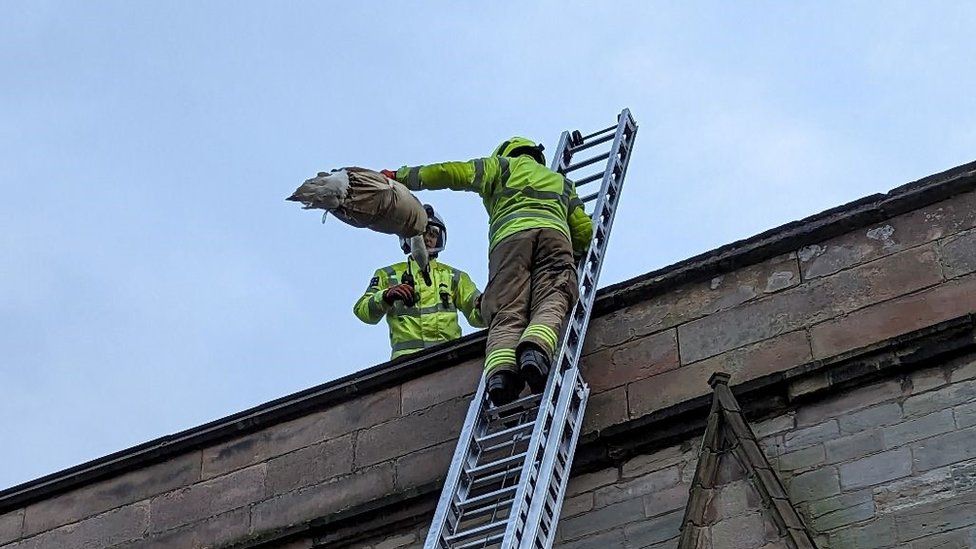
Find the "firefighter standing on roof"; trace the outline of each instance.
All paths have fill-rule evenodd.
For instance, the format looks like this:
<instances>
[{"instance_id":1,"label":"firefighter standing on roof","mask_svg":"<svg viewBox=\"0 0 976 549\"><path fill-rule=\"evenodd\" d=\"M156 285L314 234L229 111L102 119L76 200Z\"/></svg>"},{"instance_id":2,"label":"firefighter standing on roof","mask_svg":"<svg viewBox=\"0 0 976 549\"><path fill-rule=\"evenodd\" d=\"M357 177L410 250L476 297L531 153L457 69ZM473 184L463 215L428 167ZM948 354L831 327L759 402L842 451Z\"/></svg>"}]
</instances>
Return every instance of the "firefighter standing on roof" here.
<instances>
[{"instance_id":1,"label":"firefighter standing on roof","mask_svg":"<svg viewBox=\"0 0 976 549\"><path fill-rule=\"evenodd\" d=\"M489 397L496 406L516 399L527 382L533 392L541 392L544 388L563 322L579 294L575 259L585 254L592 237L592 223L577 195L573 182L546 167L542 146L522 137L513 137L497 147L492 156L465 162L452 162L401 168L394 173L388 170L382 173L403 183L412 190L447 189L476 192L481 196L489 217L489 278L481 310L489 324L485 365Z\"/></svg>"},{"instance_id":2,"label":"firefighter standing on roof","mask_svg":"<svg viewBox=\"0 0 976 549\"><path fill-rule=\"evenodd\" d=\"M354 314L365 323L376 324L385 316L388 324L393 358L416 352L461 337L457 311L460 309L473 327L485 327L480 311L481 293L466 273L436 260L437 255L447 246L447 227L430 205L425 205L429 221L424 237L430 259L431 286L427 286L421 278L417 263L409 257L405 261L375 271L366 291L354 306ZM409 255L409 244L401 238L401 249Z\"/></svg>"}]
</instances>

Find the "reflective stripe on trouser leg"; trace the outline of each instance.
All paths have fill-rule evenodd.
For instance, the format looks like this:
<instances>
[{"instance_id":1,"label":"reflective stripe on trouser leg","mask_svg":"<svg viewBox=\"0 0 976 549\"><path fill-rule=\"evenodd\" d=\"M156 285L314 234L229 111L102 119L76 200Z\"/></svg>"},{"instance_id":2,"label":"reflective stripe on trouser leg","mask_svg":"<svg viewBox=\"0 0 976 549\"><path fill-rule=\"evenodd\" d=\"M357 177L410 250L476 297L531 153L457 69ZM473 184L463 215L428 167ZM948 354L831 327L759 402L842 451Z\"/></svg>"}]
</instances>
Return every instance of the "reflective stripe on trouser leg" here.
<instances>
[{"instance_id":1,"label":"reflective stripe on trouser leg","mask_svg":"<svg viewBox=\"0 0 976 549\"><path fill-rule=\"evenodd\" d=\"M515 349L497 349L488 353L485 362L485 373L489 376L499 370L503 370L516 371L516 366Z\"/></svg>"},{"instance_id":2,"label":"reflective stripe on trouser leg","mask_svg":"<svg viewBox=\"0 0 976 549\"><path fill-rule=\"evenodd\" d=\"M541 324L530 324L523 333L520 340L520 344L523 342L530 342L541 348L550 358L556 349L557 341L557 335L555 330L548 326Z\"/></svg>"}]
</instances>

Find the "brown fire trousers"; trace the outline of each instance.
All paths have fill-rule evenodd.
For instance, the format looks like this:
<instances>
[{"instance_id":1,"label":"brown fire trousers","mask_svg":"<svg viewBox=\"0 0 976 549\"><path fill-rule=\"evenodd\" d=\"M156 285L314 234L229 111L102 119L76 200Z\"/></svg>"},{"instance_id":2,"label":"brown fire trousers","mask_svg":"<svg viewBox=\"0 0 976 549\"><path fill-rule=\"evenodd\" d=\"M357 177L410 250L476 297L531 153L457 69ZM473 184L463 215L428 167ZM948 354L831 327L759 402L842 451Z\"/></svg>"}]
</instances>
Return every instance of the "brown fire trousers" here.
<instances>
[{"instance_id":1,"label":"brown fire trousers","mask_svg":"<svg viewBox=\"0 0 976 549\"><path fill-rule=\"evenodd\" d=\"M578 283L571 242L565 235L554 229L543 228L520 231L506 238L495 246L489 254L489 278L483 299L482 312L489 326L485 365L487 375L502 370L517 372L516 350L523 344L531 343L543 351L552 360L564 320L578 298Z\"/></svg>"}]
</instances>

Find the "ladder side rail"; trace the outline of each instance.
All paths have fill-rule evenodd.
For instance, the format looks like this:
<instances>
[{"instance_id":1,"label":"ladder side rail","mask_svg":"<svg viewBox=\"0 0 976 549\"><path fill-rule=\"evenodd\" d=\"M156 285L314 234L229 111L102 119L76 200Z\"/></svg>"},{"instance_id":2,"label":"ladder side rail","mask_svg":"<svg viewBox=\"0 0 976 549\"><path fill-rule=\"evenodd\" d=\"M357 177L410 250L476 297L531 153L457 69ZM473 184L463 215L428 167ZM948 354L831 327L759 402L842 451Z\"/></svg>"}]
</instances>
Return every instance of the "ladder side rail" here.
<instances>
[{"instance_id":1,"label":"ladder side rail","mask_svg":"<svg viewBox=\"0 0 976 549\"><path fill-rule=\"evenodd\" d=\"M524 517L528 511L528 501L534 491L534 487L537 475L534 474L535 463L542 461L536 458L542 446L543 439L547 439L551 436L552 424L549 418L552 413L554 404L557 400L560 383L551 376L547 383L527 450L525 460L521 468L519 486L512 503L509 513L509 521L502 544L500 549L515 549L520 538Z\"/></svg>"},{"instance_id":2,"label":"ladder side rail","mask_svg":"<svg viewBox=\"0 0 976 549\"><path fill-rule=\"evenodd\" d=\"M540 547L551 548L554 541L566 489L579 437L581 433L584 415L590 392L589 388L582 379L577 368L566 372L566 379L572 378L573 385L580 401L573 417L567 426L570 431L562 463L564 470L556 488L556 496L552 504L552 514L549 518L548 531L543 532L539 527L541 523L537 524L535 534L531 539L533 544L523 545L530 548ZM547 496L546 491L536 495L542 503L540 510L545 508ZM558 457L558 445L553 453L554 459Z\"/></svg>"},{"instance_id":3,"label":"ladder side rail","mask_svg":"<svg viewBox=\"0 0 976 549\"><path fill-rule=\"evenodd\" d=\"M445 532L448 515L452 505L454 497L460 485L462 471L470 455L475 436L475 425L481 417L481 408L485 402L486 380L482 374L478 389L469 407L452 460L435 512L431 527L424 545L425 549L440 549L441 541L449 532Z\"/></svg>"},{"instance_id":4,"label":"ladder side rail","mask_svg":"<svg viewBox=\"0 0 976 549\"><path fill-rule=\"evenodd\" d=\"M563 387L562 375L555 375L555 369L561 374L568 369L575 369L575 363L579 355L587 322L595 294L595 282L586 287L585 269L591 262L602 263L603 252L597 253L598 249L606 247L607 241L606 237L591 243L581 267L582 273L578 280L581 287L580 295L570 313L568 323L564 331L558 354L555 358L543 401L551 404L560 391L575 391L575 387ZM526 511L530 511L540 487L549 488L548 478L540 479L536 476L546 476L541 460L527 459L523 466L524 484L516 498L511 511L511 522L507 530L502 549L516 548L524 538L522 529L538 527L522 517ZM572 161L572 148L567 153L568 141L568 132L564 132L553 165L561 173ZM612 177L616 171L617 154L613 154L607 161L600 190L605 195L617 181ZM614 144L611 148L611 153L619 153L621 136L627 119L622 114L618 121ZM542 430L544 422L536 425L530 445L531 456L535 456L542 438L536 438L536 432ZM561 436L565 421L565 415L553 418L552 430L558 429ZM605 200L599 200L597 212L608 207ZM547 443L552 444L555 434L550 432L546 439ZM572 346L575 351L567 356L566 350ZM580 309L584 318L578 319ZM594 235L598 231L595 224ZM603 216L596 216L599 221Z\"/></svg>"},{"instance_id":5,"label":"ladder side rail","mask_svg":"<svg viewBox=\"0 0 976 549\"><path fill-rule=\"evenodd\" d=\"M617 165L622 149L627 160L630 152L624 148L629 121L629 113L626 109L620 115L613 145L608 156L608 162L601 187L601 195L595 210L594 239L578 272L581 289L580 296L572 311L569 324L564 332L558 360L553 362L554 366L568 364L568 368L565 373L557 416L554 420L554 428L558 425L559 436L550 437L536 483L521 547L525 549L531 548L526 542L534 543L537 537L547 493L552 488L553 466L560 443L564 437L564 431L576 422L567 423L570 400L577 389L576 379L581 381L577 365L596 292L596 285L608 239L623 178L623 170L617 175ZM563 475L558 492L561 496L564 491L568 475ZM553 515L550 522L554 524L558 519L560 509L556 508L551 511ZM582 305L583 317L577 322L577 310ZM595 239L596 235L601 228L604 232L603 239ZM581 420L585 408L577 413ZM579 330L574 342L574 328ZM583 384L584 390L588 395L588 388Z\"/></svg>"}]
</instances>

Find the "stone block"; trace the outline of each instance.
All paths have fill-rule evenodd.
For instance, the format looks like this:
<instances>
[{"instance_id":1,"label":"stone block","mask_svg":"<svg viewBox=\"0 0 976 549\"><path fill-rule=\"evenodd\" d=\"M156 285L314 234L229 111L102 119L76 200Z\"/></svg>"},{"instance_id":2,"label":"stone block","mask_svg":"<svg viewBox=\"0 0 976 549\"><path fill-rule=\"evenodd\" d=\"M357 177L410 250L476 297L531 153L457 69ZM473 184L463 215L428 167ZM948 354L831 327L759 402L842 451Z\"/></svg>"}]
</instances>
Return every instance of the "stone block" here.
<instances>
[{"instance_id":1,"label":"stone block","mask_svg":"<svg viewBox=\"0 0 976 549\"><path fill-rule=\"evenodd\" d=\"M252 534L299 524L362 504L394 492L394 467L392 463L385 463L327 483L304 488L265 500L252 507L251 522L251 530Z\"/></svg>"},{"instance_id":2,"label":"stone block","mask_svg":"<svg viewBox=\"0 0 976 549\"><path fill-rule=\"evenodd\" d=\"M940 389L909 397L904 403L904 410L906 417L920 416L947 409L959 405L976 401L976 380L968 380L949 385Z\"/></svg>"},{"instance_id":3,"label":"stone block","mask_svg":"<svg viewBox=\"0 0 976 549\"><path fill-rule=\"evenodd\" d=\"M797 285L800 279L795 254L785 254L706 281L685 285L662 294L654 295L647 300L598 319L588 331L584 354L595 352L601 349L619 344L632 338L659 332L702 317L733 308L773 292Z\"/></svg>"},{"instance_id":4,"label":"stone block","mask_svg":"<svg viewBox=\"0 0 976 549\"><path fill-rule=\"evenodd\" d=\"M846 316L811 327L814 358L825 358L945 321L968 313L976 309L976 276L966 276L914 294L901 297L854 312Z\"/></svg>"},{"instance_id":5,"label":"stone block","mask_svg":"<svg viewBox=\"0 0 976 549\"><path fill-rule=\"evenodd\" d=\"M713 496L710 504L706 506L705 515L706 524L715 524L721 521L759 509L762 505L761 497L749 479L743 479L713 489Z\"/></svg>"},{"instance_id":6,"label":"stone block","mask_svg":"<svg viewBox=\"0 0 976 549\"><path fill-rule=\"evenodd\" d=\"M894 520L890 517L881 517L866 524L834 531L830 535L830 548L855 549L878 549L895 545L897 541Z\"/></svg>"},{"instance_id":7,"label":"stone block","mask_svg":"<svg viewBox=\"0 0 976 549\"><path fill-rule=\"evenodd\" d=\"M786 433L784 437L785 447L788 451L793 451L824 442L836 438L840 434L837 420L829 420L820 424L809 427L798 429L792 432Z\"/></svg>"},{"instance_id":8,"label":"stone block","mask_svg":"<svg viewBox=\"0 0 976 549\"><path fill-rule=\"evenodd\" d=\"M826 457L826 462L832 464L865 457L877 453L884 449L883 436L879 429L868 430L852 435L831 440L825 441Z\"/></svg>"},{"instance_id":9,"label":"stone block","mask_svg":"<svg viewBox=\"0 0 976 549\"><path fill-rule=\"evenodd\" d=\"M912 457L911 452L907 447L877 454L848 463L840 466L840 477L841 485L844 490L852 490L883 483L910 475L912 471Z\"/></svg>"},{"instance_id":10,"label":"stone block","mask_svg":"<svg viewBox=\"0 0 976 549\"><path fill-rule=\"evenodd\" d=\"M356 449L355 464L357 468L400 457L418 450L456 439L463 424L470 399L460 398L435 405L431 407L364 430L358 433Z\"/></svg>"},{"instance_id":11,"label":"stone block","mask_svg":"<svg viewBox=\"0 0 976 549\"><path fill-rule=\"evenodd\" d=\"M562 543L558 542L554 545L560 549L602 549L624 547L625 543L623 531L621 528L612 530L588 536L575 540Z\"/></svg>"},{"instance_id":12,"label":"stone block","mask_svg":"<svg viewBox=\"0 0 976 549\"><path fill-rule=\"evenodd\" d=\"M594 392L601 392L677 368L679 364L676 330L672 329L635 339L606 351L587 356L581 362L581 372Z\"/></svg>"},{"instance_id":13,"label":"stone block","mask_svg":"<svg viewBox=\"0 0 976 549\"><path fill-rule=\"evenodd\" d=\"M600 316L591 318L585 337L582 353L582 357L586 357L594 353L617 346L635 337L632 320L634 316L640 316L640 310L645 307L646 302L639 302L632 305L612 311Z\"/></svg>"},{"instance_id":14,"label":"stone block","mask_svg":"<svg viewBox=\"0 0 976 549\"><path fill-rule=\"evenodd\" d=\"M803 279L807 280L835 273L841 270L945 237L973 226L971 207L976 206L973 193L966 193L912 212L906 213L887 220L883 223L849 232L821 243L805 247L798 252Z\"/></svg>"},{"instance_id":15,"label":"stone block","mask_svg":"<svg viewBox=\"0 0 976 549\"><path fill-rule=\"evenodd\" d=\"M791 501L797 503L814 500L819 500L831 497L840 493L840 487L838 473L835 467L825 467L820 469L798 475L789 482L788 489Z\"/></svg>"},{"instance_id":16,"label":"stone block","mask_svg":"<svg viewBox=\"0 0 976 549\"><path fill-rule=\"evenodd\" d=\"M798 427L804 427L816 424L880 403L900 398L902 394L901 384L895 380L889 380L861 387L835 395L816 403L804 406L797 410L796 421Z\"/></svg>"},{"instance_id":17,"label":"stone block","mask_svg":"<svg viewBox=\"0 0 976 549\"><path fill-rule=\"evenodd\" d=\"M405 382L401 388L401 414L406 415L452 399L473 394L477 389L483 370L483 359L478 358L450 368L445 369Z\"/></svg>"},{"instance_id":18,"label":"stone block","mask_svg":"<svg viewBox=\"0 0 976 549\"><path fill-rule=\"evenodd\" d=\"M717 371L728 372L738 384L808 362L810 355L806 335L802 332L794 332L723 354L698 363L684 366L628 385L628 395L631 417L636 418L646 414L712 392L706 381Z\"/></svg>"},{"instance_id":19,"label":"stone block","mask_svg":"<svg viewBox=\"0 0 976 549\"><path fill-rule=\"evenodd\" d=\"M695 459L698 452L697 444L688 446L680 445L672 446L652 453L639 455L623 463L621 468L622 478L630 478L667 468L673 465L683 464Z\"/></svg>"},{"instance_id":20,"label":"stone block","mask_svg":"<svg viewBox=\"0 0 976 549\"><path fill-rule=\"evenodd\" d=\"M954 491L959 494L976 490L976 459L968 461L954 464L949 467L952 479Z\"/></svg>"},{"instance_id":21,"label":"stone block","mask_svg":"<svg viewBox=\"0 0 976 549\"><path fill-rule=\"evenodd\" d=\"M684 512L679 511L645 520L624 527L624 535L629 547L657 547L661 543L676 538L679 534Z\"/></svg>"},{"instance_id":22,"label":"stone block","mask_svg":"<svg viewBox=\"0 0 976 549\"><path fill-rule=\"evenodd\" d=\"M591 433L628 421L628 410L627 389L624 385L607 391L591 394L588 400L583 422L582 433Z\"/></svg>"},{"instance_id":23,"label":"stone block","mask_svg":"<svg viewBox=\"0 0 976 549\"><path fill-rule=\"evenodd\" d=\"M668 488L656 493L643 496L645 516L651 518L656 517L674 511L683 509L688 502L690 486L687 484L678 484L678 485Z\"/></svg>"},{"instance_id":24,"label":"stone block","mask_svg":"<svg viewBox=\"0 0 976 549\"><path fill-rule=\"evenodd\" d=\"M976 529L972 528L967 528L949 532L945 534L934 535L914 540L911 545L911 549L968 549L976 547Z\"/></svg>"},{"instance_id":25,"label":"stone block","mask_svg":"<svg viewBox=\"0 0 976 549\"><path fill-rule=\"evenodd\" d=\"M158 464L135 470L64 493L27 506L24 527L26 536L55 528L129 503L133 503L198 481L200 477L200 452L192 452Z\"/></svg>"},{"instance_id":26,"label":"stone block","mask_svg":"<svg viewBox=\"0 0 976 549\"><path fill-rule=\"evenodd\" d=\"M571 477L567 485L566 496L570 496L593 491L597 488L615 483L619 478L619 473L618 469L614 467L601 470L590 473Z\"/></svg>"},{"instance_id":27,"label":"stone block","mask_svg":"<svg viewBox=\"0 0 976 549\"><path fill-rule=\"evenodd\" d=\"M398 416L400 405L400 387L395 387L374 393L368 394L321 411L216 445L203 451L203 477L208 478L270 459L277 456L351 432L385 422Z\"/></svg>"},{"instance_id":28,"label":"stone block","mask_svg":"<svg viewBox=\"0 0 976 549\"><path fill-rule=\"evenodd\" d=\"M976 493L969 493L964 495L940 500L911 508L898 511L894 516L899 541L906 542L929 536L943 533L976 524Z\"/></svg>"},{"instance_id":29,"label":"stone block","mask_svg":"<svg viewBox=\"0 0 976 549\"><path fill-rule=\"evenodd\" d=\"M867 501L862 503L828 513L814 519L812 525L817 532L827 532L842 527L874 518L875 514L874 501Z\"/></svg>"},{"instance_id":30,"label":"stone block","mask_svg":"<svg viewBox=\"0 0 976 549\"><path fill-rule=\"evenodd\" d=\"M143 537L148 525L149 509L148 502L143 501L125 506L54 529L26 539L13 545L10 549L97 549L119 545Z\"/></svg>"},{"instance_id":31,"label":"stone block","mask_svg":"<svg viewBox=\"0 0 976 549\"><path fill-rule=\"evenodd\" d=\"M585 493L564 499L560 518L564 519L579 515L588 512L592 510L594 505L593 497L593 493Z\"/></svg>"},{"instance_id":32,"label":"stone block","mask_svg":"<svg viewBox=\"0 0 976 549\"><path fill-rule=\"evenodd\" d=\"M953 411L949 409L930 414L882 429L886 448L893 448L954 430L955 426Z\"/></svg>"},{"instance_id":33,"label":"stone block","mask_svg":"<svg viewBox=\"0 0 976 549\"><path fill-rule=\"evenodd\" d=\"M919 471L924 471L945 465L976 458L976 427L952 432L921 441L912 445L915 468Z\"/></svg>"},{"instance_id":34,"label":"stone block","mask_svg":"<svg viewBox=\"0 0 976 549\"><path fill-rule=\"evenodd\" d=\"M332 478L349 474L353 469L354 434L349 434L312 445L267 461L267 483L268 495L280 494L302 487L321 483Z\"/></svg>"},{"instance_id":35,"label":"stone block","mask_svg":"<svg viewBox=\"0 0 976 549\"><path fill-rule=\"evenodd\" d=\"M720 540L723 547L746 548L760 548L766 543L766 527L762 515L757 512L749 514L742 514L721 521L712 526L711 530L712 538L716 541Z\"/></svg>"},{"instance_id":36,"label":"stone block","mask_svg":"<svg viewBox=\"0 0 976 549\"><path fill-rule=\"evenodd\" d=\"M929 391L948 384L948 377L944 368L940 367L935 368L929 368L913 372L909 376L912 386L911 394L913 395Z\"/></svg>"},{"instance_id":37,"label":"stone block","mask_svg":"<svg viewBox=\"0 0 976 549\"><path fill-rule=\"evenodd\" d=\"M19 539L23 535L24 515L24 509L20 509L0 515L0 545Z\"/></svg>"},{"instance_id":38,"label":"stone block","mask_svg":"<svg viewBox=\"0 0 976 549\"><path fill-rule=\"evenodd\" d=\"M777 460L777 469L781 471L796 472L804 471L818 466L824 464L826 459L824 446L819 444L811 447L781 455Z\"/></svg>"},{"instance_id":39,"label":"stone block","mask_svg":"<svg viewBox=\"0 0 976 549\"><path fill-rule=\"evenodd\" d=\"M809 502L806 506L808 513L811 518L816 519L825 515L852 508L862 505L866 503L873 502L872 491L868 489L854 492L845 493L829 498Z\"/></svg>"},{"instance_id":40,"label":"stone block","mask_svg":"<svg viewBox=\"0 0 976 549\"><path fill-rule=\"evenodd\" d=\"M642 499L638 498L620 502L606 507L601 508L579 516L559 521L557 532L557 540L572 540L619 527L626 524L637 521L645 521Z\"/></svg>"},{"instance_id":41,"label":"stone block","mask_svg":"<svg viewBox=\"0 0 976 549\"><path fill-rule=\"evenodd\" d=\"M436 446L415 452L396 459L396 486L399 491L417 487L444 479L447 474L456 445L456 442L447 442Z\"/></svg>"},{"instance_id":42,"label":"stone block","mask_svg":"<svg viewBox=\"0 0 976 549\"><path fill-rule=\"evenodd\" d=\"M597 489L594 494L595 507L599 508L623 501L638 498L644 495L658 492L676 485L680 483L680 469L678 465L654 472L630 480L622 481Z\"/></svg>"},{"instance_id":43,"label":"stone block","mask_svg":"<svg viewBox=\"0 0 976 549\"><path fill-rule=\"evenodd\" d=\"M118 546L113 546L112 549L145 549L168 548L205 548L223 546L242 539L247 536L249 527L249 508L240 508L235 510L182 527L155 534L149 537L137 540Z\"/></svg>"},{"instance_id":44,"label":"stone block","mask_svg":"<svg viewBox=\"0 0 976 549\"><path fill-rule=\"evenodd\" d=\"M852 311L942 282L941 269L934 246L928 245L899 253L820 279L799 286L732 309L714 314L680 326L679 331L680 351L683 363L694 362L726 351L825 321Z\"/></svg>"},{"instance_id":45,"label":"stone block","mask_svg":"<svg viewBox=\"0 0 976 549\"><path fill-rule=\"evenodd\" d=\"M902 416L901 406L897 403L893 402L876 406L841 416L838 419L841 432L846 433L856 433L868 429L872 429L881 426L897 423L901 420Z\"/></svg>"},{"instance_id":46,"label":"stone block","mask_svg":"<svg viewBox=\"0 0 976 549\"><path fill-rule=\"evenodd\" d=\"M971 379L976 379L976 360L971 356L955 365L954 363L950 373L950 381L953 383Z\"/></svg>"},{"instance_id":47,"label":"stone block","mask_svg":"<svg viewBox=\"0 0 976 549\"><path fill-rule=\"evenodd\" d=\"M976 272L976 231L970 231L945 240L942 250L946 276L952 278L957 277L974 272Z\"/></svg>"},{"instance_id":48,"label":"stone block","mask_svg":"<svg viewBox=\"0 0 976 549\"><path fill-rule=\"evenodd\" d=\"M397 549L409 546L418 541L416 533L408 533L406 534L401 534L392 536L374 545L374 549Z\"/></svg>"},{"instance_id":49,"label":"stone block","mask_svg":"<svg viewBox=\"0 0 976 549\"><path fill-rule=\"evenodd\" d=\"M752 428L756 438L760 440L764 438L775 434L794 429L796 425L795 412L790 412L779 416L755 423Z\"/></svg>"},{"instance_id":50,"label":"stone block","mask_svg":"<svg viewBox=\"0 0 976 549\"><path fill-rule=\"evenodd\" d=\"M957 406L953 411L957 427L960 429L964 429L976 425L976 402Z\"/></svg>"},{"instance_id":51,"label":"stone block","mask_svg":"<svg viewBox=\"0 0 976 549\"><path fill-rule=\"evenodd\" d=\"M260 501L265 497L266 464L260 464L167 493L151 499L151 532L158 532L187 524Z\"/></svg>"},{"instance_id":52,"label":"stone block","mask_svg":"<svg viewBox=\"0 0 976 549\"><path fill-rule=\"evenodd\" d=\"M952 497L955 491L953 478L949 466L937 469L873 488L874 498L879 514L890 514L897 511Z\"/></svg>"}]
</instances>

